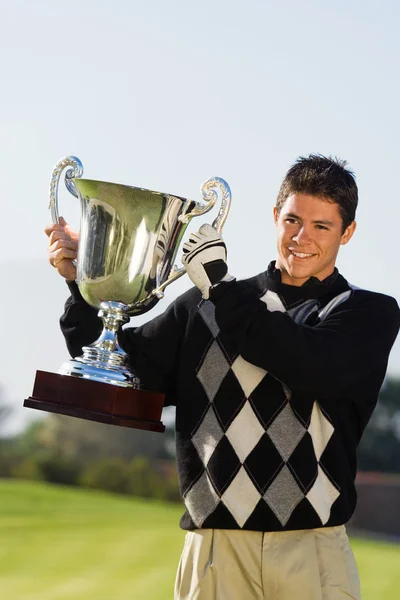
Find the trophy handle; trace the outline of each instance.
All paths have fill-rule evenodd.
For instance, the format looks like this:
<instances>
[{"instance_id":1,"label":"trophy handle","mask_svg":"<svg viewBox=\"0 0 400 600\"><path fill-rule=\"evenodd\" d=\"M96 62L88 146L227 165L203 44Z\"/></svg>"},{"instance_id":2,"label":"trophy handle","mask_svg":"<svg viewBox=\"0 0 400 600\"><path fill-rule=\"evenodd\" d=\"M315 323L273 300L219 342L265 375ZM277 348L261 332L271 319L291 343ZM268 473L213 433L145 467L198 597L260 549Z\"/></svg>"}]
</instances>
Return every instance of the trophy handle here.
<instances>
[{"instance_id":1,"label":"trophy handle","mask_svg":"<svg viewBox=\"0 0 400 600\"><path fill-rule=\"evenodd\" d=\"M179 219L182 223L187 223L193 218L207 213L214 207L218 198L217 190L221 195L221 202L220 209L217 216L212 223L212 227L216 229L218 233L221 233L229 212L231 203L231 191L229 185L224 179L218 177L214 177L205 181L201 188L201 194L205 204L197 203L194 209L190 212L180 216ZM164 297L164 289L186 273L185 267L178 268L175 264L171 270L168 279L152 292L159 298Z\"/></svg>"},{"instance_id":2,"label":"trophy handle","mask_svg":"<svg viewBox=\"0 0 400 600\"><path fill-rule=\"evenodd\" d=\"M58 185L63 171L66 167L70 167L65 174L65 184L69 192L76 197L79 197L72 179L75 178L81 178L83 174L83 166L80 160L74 156L67 156L59 161L56 165L52 173L50 184L49 194L50 198L48 207L50 210L53 223L59 223L58 198Z\"/></svg>"},{"instance_id":3,"label":"trophy handle","mask_svg":"<svg viewBox=\"0 0 400 600\"><path fill-rule=\"evenodd\" d=\"M212 224L212 227L216 229L220 234L229 212L231 201L231 191L227 182L221 178L217 177L208 179L204 182L201 188L201 194L206 203L205 204L197 203L194 209L189 213L180 216L179 220L184 223L187 223L194 217L202 215L210 211L215 205L218 198L217 189L221 194L221 204L219 212Z\"/></svg>"}]
</instances>

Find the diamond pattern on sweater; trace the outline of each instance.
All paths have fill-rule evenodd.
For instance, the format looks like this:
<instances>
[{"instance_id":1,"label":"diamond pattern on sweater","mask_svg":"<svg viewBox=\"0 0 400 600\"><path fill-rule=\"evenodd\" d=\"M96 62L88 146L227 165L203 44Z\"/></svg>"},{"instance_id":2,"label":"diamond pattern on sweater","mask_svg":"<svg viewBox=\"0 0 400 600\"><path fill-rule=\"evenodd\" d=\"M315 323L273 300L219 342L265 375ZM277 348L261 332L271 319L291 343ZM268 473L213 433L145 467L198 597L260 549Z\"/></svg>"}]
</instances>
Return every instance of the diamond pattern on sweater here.
<instances>
[{"instance_id":1,"label":"diamond pattern on sweater","mask_svg":"<svg viewBox=\"0 0 400 600\"><path fill-rule=\"evenodd\" d=\"M220 386L225 376L229 370L230 366L224 354L216 341L213 341L207 352L202 364L197 374L197 377L201 383L210 401L212 401Z\"/></svg>"},{"instance_id":2,"label":"diamond pattern on sweater","mask_svg":"<svg viewBox=\"0 0 400 600\"><path fill-rule=\"evenodd\" d=\"M295 478L298 484L306 495L316 480L318 473L318 462L314 452L313 443L310 434L306 432L290 456L286 463L291 472ZM307 460L303 459L307 456Z\"/></svg>"},{"instance_id":3,"label":"diamond pattern on sweater","mask_svg":"<svg viewBox=\"0 0 400 600\"><path fill-rule=\"evenodd\" d=\"M262 437L243 463L246 470L256 486L262 494L278 474L284 463L283 459L267 433L264 433ZM256 478L251 474L258 473Z\"/></svg>"},{"instance_id":4,"label":"diamond pattern on sweater","mask_svg":"<svg viewBox=\"0 0 400 600\"><path fill-rule=\"evenodd\" d=\"M303 323L314 313L318 312L319 306L319 302L314 299L312 300L308 300L304 302L300 305L292 308L287 311L293 320L297 323Z\"/></svg>"},{"instance_id":5,"label":"diamond pattern on sweater","mask_svg":"<svg viewBox=\"0 0 400 600\"><path fill-rule=\"evenodd\" d=\"M247 401L226 432L226 435L240 460L243 463L257 444L265 432L259 420L256 416L249 402Z\"/></svg>"},{"instance_id":6,"label":"diamond pattern on sweater","mask_svg":"<svg viewBox=\"0 0 400 600\"><path fill-rule=\"evenodd\" d=\"M290 456L304 435L306 430L296 417L289 403L286 403L284 408L275 419L267 430L269 436L277 448L283 458L287 461Z\"/></svg>"},{"instance_id":7,"label":"diamond pattern on sweater","mask_svg":"<svg viewBox=\"0 0 400 600\"><path fill-rule=\"evenodd\" d=\"M320 466L318 464L318 475L316 481L306 496L309 501L320 518L323 525L329 520L331 507L340 494L338 490L331 482Z\"/></svg>"},{"instance_id":8,"label":"diamond pattern on sweater","mask_svg":"<svg viewBox=\"0 0 400 600\"><path fill-rule=\"evenodd\" d=\"M215 339L218 335L220 330L215 319L215 308L214 304L210 301L206 301L200 306L199 313Z\"/></svg>"},{"instance_id":9,"label":"diamond pattern on sweater","mask_svg":"<svg viewBox=\"0 0 400 600\"><path fill-rule=\"evenodd\" d=\"M207 467L207 471L216 491L221 495L223 494L234 478L237 474L242 465L234 449L226 436L223 436L208 463ZM224 460L220 460L222 456Z\"/></svg>"},{"instance_id":10,"label":"diamond pattern on sweater","mask_svg":"<svg viewBox=\"0 0 400 600\"><path fill-rule=\"evenodd\" d=\"M285 312L286 310L284 305L282 301L277 293L269 290L259 299L266 304L269 311L274 312L274 311Z\"/></svg>"},{"instance_id":11,"label":"diamond pattern on sweater","mask_svg":"<svg viewBox=\"0 0 400 600\"><path fill-rule=\"evenodd\" d=\"M257 416L260 420L265 429L267 429L287 403L287 397L281 383L270 374L268 373L265 377L260 385L254 390L249 399Z\"/></svg>"},{"instance_id":12,"label":"diamond pattern on sweater","mask_svg":"<svg viewBox=\"0 0 400 600\"><path fill-rule=\"evenodd\" d=\"M226 375L212 402L216 414L224 431L226 430L239 412L246 401L245 395L236 377L231 369L230 369Z\"/></svg>"},{"instance_id":13,"label":"diamond pattern on sweater","mask_svg":"<svg viewBox=\"0 0 400 600\"><path fill-rule=\"evenodd\" d=\"M200 527L208 516L214 511L220 500L219 496L215 491L209 478L206 472L204 472L197 482L191 488L184 498L185 504L196 527Z\"/></svg>"},{"instance_id":14,"label":"diamond pattern on sweater","mask_svg":"<svg viewBox=\"0 0 400 600\"><path fill-rule=\"evenodd\" d=\"M214 413L213 407L210 406L205 416L201 422L195 434L193 435L192 440L204 465L207 466L207 464L214 451L224 434Z\"/></svg>"},{"instance_id":15,"label":"diamond pattern on sweater","mask_svg":"<svg viewBox=\"0 0 400 600\"><path fill-rule=\"evenodd\" d=\"M324 525L329 519L331 507L340 493L320 465L319 461L334 431L333 426L317 403L307 399L308 405L301 404L303 421L295 414L291 403L299 402L299 397L292 394L291 390L265 370L228 351L223 345L223 339L215 322L214 309L211 303L203 303L199 311L203 321L214 338L198 366L197 377L210 403L191 439L204 468L203 474L184 497L186 505L196 527L200 527L222 501L221 509L229 512L239 527L243 527L256 510L265 510L285 527L299 503L306 498ZM301 323L316 310L317 302L312 299L287 310L292 319ZM262 298L270 311L287 312L277 293L268 291Z\"/></svg>"},{"instance_id":16,"label":"diamond pattern on sweater","mask_svg":"<svg viewBox=\"0 0 400 600\"><path fill-rule=\"evenodd\" d=\"M296 506L304 497L304 495L286 465L285 465L273 482L268 488L264 496L265 501L266 501L283 526L285 526L293 511Z\"/></svg>"},{"instance_id":17,"label":"diamond pattern on sweater","mask_svg":"<svg viewBox=\"0 0 400 600\"><path fill-rule=\"evenodd\" d=\"M239 355L234 362L231 367L241 386L246 396L249 397L254 390L260 383L267 373L267 371L248 362Z\"/></svg>"},{"instance_id":18,"label":"diamond pattern on sweater","mask_svg":"<svg viewBox=\"0 0 400 600\"><path fill-rule=\"evenodd\" d=\"M332 425L324 415L317 401L313 406L310 423L308 430L312 438L315 453L317 460L320 460L321 456L327 445L334 431L334 429Z\"/></svg>"},{"instance_id":19,"label":"diamond pattern on sweater","mask_svg":"<svg viewBox=\"0 0 400 600\"><path fill-rule=\"evenodd\" d=\"M241 467L238 473L222 496L222 500L235 519L239 526L242 527L250 516L261 498L260 494L249 477L245 469Z\"/></svg>"}]
</instances>

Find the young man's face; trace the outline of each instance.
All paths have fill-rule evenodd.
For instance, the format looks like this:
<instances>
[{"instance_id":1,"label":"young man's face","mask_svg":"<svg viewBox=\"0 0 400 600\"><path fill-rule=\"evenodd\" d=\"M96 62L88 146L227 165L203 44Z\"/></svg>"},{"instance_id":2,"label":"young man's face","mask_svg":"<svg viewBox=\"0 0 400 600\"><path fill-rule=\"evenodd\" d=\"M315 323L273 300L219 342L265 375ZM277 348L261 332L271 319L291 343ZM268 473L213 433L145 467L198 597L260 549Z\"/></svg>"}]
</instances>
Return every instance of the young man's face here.
<instances>
[{"instance_id":1,"label":"young man's face","mask_svg":"<svg viewBox=\"0 0 400 600\"><path fill-rule=\"evenodd\" d=\"M316 196L305 194L293 194L287 198L279 214L274 207L274 217L277 230L277 244L278 254L276 265L282 272L282 282L289 285L301 286L312 276L322 280L332 274L339 248L350 240L354 232L356 225L354 221L343 233L343 224L339 209L339 205Z\"/></svg>"}]
</instances>

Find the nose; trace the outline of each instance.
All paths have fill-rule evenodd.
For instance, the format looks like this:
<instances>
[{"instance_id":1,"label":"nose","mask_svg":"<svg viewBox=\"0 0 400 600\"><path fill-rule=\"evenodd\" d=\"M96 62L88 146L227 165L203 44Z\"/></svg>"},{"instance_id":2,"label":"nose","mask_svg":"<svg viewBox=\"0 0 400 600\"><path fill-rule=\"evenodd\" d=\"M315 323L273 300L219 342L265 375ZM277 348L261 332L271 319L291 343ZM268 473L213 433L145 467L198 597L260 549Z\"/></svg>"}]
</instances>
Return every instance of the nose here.
<instances>
[{"instance_id":1,"label":"nose","mask_svg":"<svg viewBox=\"0 0 400 600\"><path fill-rule=\"evenodd\" d=\"M299 228L297 232L291 239L300 245L305 245L310 243L312 238L311 237L311 232L309 228L305 225L303 223Z\"/></svg>"}]
</instances>

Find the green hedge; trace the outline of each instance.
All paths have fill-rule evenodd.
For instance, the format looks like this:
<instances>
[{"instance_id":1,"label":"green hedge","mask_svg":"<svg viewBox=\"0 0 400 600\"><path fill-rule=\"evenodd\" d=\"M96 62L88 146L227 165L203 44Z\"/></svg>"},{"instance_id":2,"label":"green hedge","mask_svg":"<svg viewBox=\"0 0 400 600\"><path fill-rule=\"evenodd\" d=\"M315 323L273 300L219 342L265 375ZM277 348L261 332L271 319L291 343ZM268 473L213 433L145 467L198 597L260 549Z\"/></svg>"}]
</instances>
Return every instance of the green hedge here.
<instances>
[{"instance_id":1,"label":"green hedge","mask_svg":"<svg viewBox=\"0 0 400 600\"><path fill-rule=\"evenodd\" d=\"M180 501L178 480L174 461L151 461L144 457L137 457L131 460L115 457L100 459L86 466L81 466L77 460L55 451L43 450L28 455L17 452L0 452L0 476L29 480L40 480L60 484L75 485L145 498L154 498L167 501Z\"/></svg>"}]
</instances>

